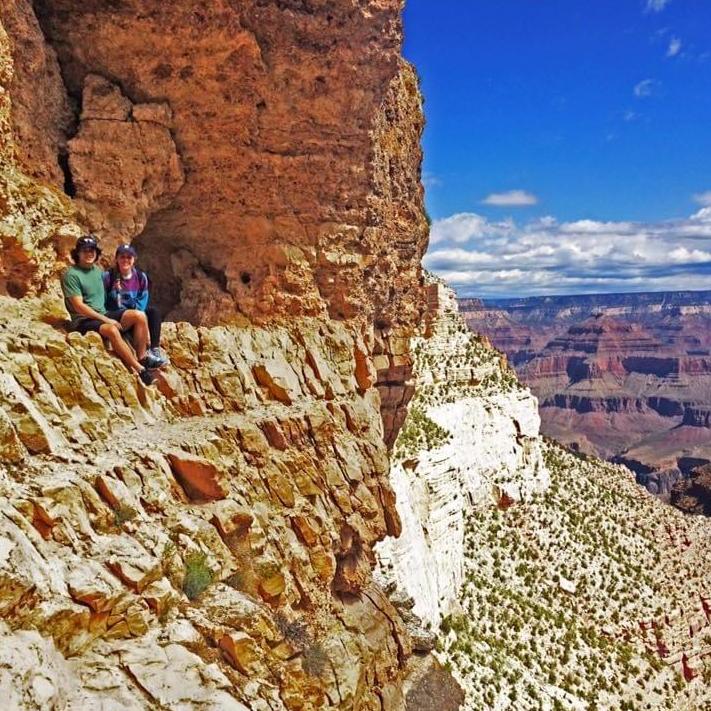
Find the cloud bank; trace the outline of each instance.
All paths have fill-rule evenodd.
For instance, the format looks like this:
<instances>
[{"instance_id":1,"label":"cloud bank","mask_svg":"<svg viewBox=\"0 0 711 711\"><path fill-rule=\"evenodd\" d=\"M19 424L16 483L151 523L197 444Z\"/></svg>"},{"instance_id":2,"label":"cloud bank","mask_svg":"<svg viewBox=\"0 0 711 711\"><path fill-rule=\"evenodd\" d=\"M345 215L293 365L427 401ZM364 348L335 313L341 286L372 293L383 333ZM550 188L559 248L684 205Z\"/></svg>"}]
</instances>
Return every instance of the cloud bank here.
<instances>
[{"instance_id":1,"label":"cloud bank","mask_svg":"<svg viewBox=\"0 0 711 711\"><path fill-rule=\"evenodd\" d=\"M425 267L446 279L462 295L490 297L630 291L648 291L711 288L711 194L701 193L696 197L700 203L709 205L687 218L656 223L580 221L560 222L551 216L519 224L512 220L492 221L474 213L462 213L433 222L429 250L424 260Z\"/></svg>"}]
</instances>

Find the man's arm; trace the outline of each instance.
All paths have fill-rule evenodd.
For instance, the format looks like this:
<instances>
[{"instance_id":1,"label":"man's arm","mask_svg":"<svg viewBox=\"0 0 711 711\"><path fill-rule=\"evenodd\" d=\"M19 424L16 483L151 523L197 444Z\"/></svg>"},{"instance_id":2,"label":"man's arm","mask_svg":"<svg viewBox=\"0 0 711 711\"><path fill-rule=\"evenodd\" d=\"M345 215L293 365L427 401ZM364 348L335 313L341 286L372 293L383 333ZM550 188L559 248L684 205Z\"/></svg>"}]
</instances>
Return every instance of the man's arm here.
<instances>
[{"instance_id":1,"label":"man's arm","mask_svg":"<svg viewBox=\"0 0 711 711\"><path fill-rule=\"evenodd\" d=\"M68 300L77 314L85 317L102 321L103 323L116 325L120 327L120 324L116 321L103 314L101 314L93 309L85 303L81 295L68 296Z\"/></svg>"}]
</instances>

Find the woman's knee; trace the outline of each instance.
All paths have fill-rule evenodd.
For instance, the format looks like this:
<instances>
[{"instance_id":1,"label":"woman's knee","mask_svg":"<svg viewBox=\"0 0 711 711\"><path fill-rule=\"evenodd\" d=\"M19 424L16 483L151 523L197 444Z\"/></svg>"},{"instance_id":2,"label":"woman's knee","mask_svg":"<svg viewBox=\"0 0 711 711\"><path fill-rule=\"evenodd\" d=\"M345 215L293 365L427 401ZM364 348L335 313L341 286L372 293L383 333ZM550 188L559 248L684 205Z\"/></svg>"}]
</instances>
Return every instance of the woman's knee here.
<instances>
[{"instance_id":1,"label":"woman's knee","mask_svg":"<svg viewBox=\"0 0 711 711\"><path fill-rule=\"evenodd\" d=\"M147 318L145 313L141 311L132 309L126 311L123 316L121 320L122 325L134 325L140 323L147 323Z\"/></svg>"}]
</instances>

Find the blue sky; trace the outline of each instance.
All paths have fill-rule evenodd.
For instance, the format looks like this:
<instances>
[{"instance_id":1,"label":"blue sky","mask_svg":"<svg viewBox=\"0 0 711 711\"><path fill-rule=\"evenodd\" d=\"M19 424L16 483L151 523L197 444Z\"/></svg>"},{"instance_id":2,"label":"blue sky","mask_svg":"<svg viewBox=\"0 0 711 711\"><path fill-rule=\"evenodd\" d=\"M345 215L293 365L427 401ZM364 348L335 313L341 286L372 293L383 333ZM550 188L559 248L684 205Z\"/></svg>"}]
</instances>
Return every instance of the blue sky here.
<instances>
[{"instance_id":1,"label":"blue sky","mask_svg":"<svg viewBox=\"0 0 711 711\"><path fill-rule=\"evenodd\" d=\"M699 223L711 225L711 183L711 1L696 0L407 0L405 15L405 54L417 67L422 79L427 126L423 143L427 207L433 219L433 242L426 263L464 292L497 295L711 287L707 275L711 268L711 233L706 246ZM592 233L600 259L575 272L576 247L589 252ZM667 273L659 260L680 246L688 249L689 265L670 262ZM615 251L631 238L636 246L621 266ZM544 266L529 257L536 246L552 253ZM481 259L458 259L463 251L481 255ZM467 239L461 230L464 224L475 226ZM457 240L452 239L451 225L457 224ZM555 253L559 245L565 248L559 261Z\"/></svg>"}]
</instances>

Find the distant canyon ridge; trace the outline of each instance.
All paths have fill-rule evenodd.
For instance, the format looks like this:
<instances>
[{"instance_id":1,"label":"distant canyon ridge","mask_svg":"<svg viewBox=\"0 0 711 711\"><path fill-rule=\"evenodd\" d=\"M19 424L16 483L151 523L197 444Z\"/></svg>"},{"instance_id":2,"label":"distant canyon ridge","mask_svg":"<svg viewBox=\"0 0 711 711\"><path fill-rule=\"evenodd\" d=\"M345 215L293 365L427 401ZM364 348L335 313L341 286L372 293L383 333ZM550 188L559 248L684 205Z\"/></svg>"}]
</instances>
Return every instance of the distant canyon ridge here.
<instances>
[{"instance_id":1,"label":"distant canyon ridge","mask_svg":"<svg viewBox=\"0 0 711 711\"><path fill-rule=\"evenodd\" d=\"M536 297L500 300L459 299L460 309L471 329L488 337L494 346L505 353L521 378L538 397L543 433L576 450L626 464L636 473L638 481L653 493L679 501L684 495L690 473L699 466L711 463L711 291L668 292Z\"/></svg>"}]
</instances>

